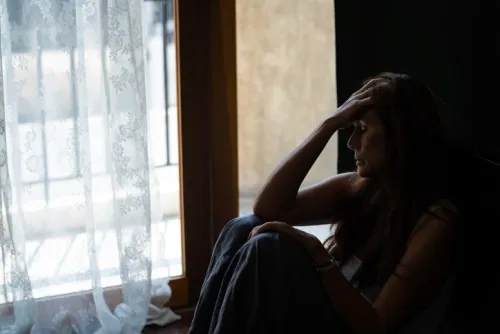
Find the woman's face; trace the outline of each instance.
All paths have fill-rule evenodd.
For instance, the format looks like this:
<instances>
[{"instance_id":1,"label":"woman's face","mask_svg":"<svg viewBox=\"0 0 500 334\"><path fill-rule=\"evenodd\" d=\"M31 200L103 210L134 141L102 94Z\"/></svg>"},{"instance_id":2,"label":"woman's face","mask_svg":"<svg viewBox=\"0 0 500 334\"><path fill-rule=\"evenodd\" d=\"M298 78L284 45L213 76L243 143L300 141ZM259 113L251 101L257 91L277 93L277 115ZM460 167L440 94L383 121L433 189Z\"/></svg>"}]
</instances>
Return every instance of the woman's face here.
<instances>
[{"instance_id":1,"label":"woman's face","mask_svg":"<svg viewBox=\"0 0 500 334\"><path fill-rule=\"evenodd\" d=\"M386 139L384 126L378 115L377 109L369 109L362 118L354 123L354 130L347 144L350 149L354 151L358 175L362 177L371 177L379 175L383 170L386 159Z\"/></svg>"}]
</instances>

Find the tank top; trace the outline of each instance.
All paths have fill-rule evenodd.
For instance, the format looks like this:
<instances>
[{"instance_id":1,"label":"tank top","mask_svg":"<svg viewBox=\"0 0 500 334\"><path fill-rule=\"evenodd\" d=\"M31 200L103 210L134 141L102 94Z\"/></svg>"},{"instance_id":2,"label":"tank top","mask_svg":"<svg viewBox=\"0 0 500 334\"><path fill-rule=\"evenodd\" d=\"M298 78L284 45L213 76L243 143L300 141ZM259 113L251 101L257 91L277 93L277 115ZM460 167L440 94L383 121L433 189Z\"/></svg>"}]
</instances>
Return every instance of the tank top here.
<instances>
[{"instance_id":1,"label":"tank top","mask_svg":"<svg viewBox=\"0 0 500 334\"><path fill-rule=\"evenodd\" d=\"M408 334L418 334L416 333L428 334L436 332L445 313L451 294L455 278L455 274L451 273L448 279L440 291L431 301L428 306L417 314L417 316L399 333ZM359 283L353 279L356 275L363 267L363 261L355 255L346 260L339 269L345 278L352 283L353 286L359 289L362 296L372 304L375 302L382 288L381 284L374 284L365 286L358 288ZM449 201L445 199L442 199L437 201L429 207L429 211L433 212L438 209L444 208L458 216L460 216L459 212L455 206ZM422 217L415 226L410 236L411 237L423 222L425 217Z\"/></svg>"}]
</instances>

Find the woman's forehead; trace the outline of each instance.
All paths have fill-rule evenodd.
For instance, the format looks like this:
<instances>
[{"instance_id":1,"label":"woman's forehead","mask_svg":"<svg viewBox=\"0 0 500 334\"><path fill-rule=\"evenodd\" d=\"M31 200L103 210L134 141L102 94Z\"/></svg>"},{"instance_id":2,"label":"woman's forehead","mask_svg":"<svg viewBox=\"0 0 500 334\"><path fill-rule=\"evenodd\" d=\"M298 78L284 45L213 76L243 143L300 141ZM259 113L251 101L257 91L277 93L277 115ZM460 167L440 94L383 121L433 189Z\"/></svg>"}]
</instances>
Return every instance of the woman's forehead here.
<instances>
[{"instance_id":1,"label":"woman's forehead","mask_svg":"<svg viewBox=\"0 0 500 334\"><path fill-rule=\"evenodd\" d=\"M368 123L380 122L379 116L379 112L380 112L379 108L375 107L368 107L366 111L365 111L360 119L360 121L361 121Z\"/></svg>"}]
</instances>

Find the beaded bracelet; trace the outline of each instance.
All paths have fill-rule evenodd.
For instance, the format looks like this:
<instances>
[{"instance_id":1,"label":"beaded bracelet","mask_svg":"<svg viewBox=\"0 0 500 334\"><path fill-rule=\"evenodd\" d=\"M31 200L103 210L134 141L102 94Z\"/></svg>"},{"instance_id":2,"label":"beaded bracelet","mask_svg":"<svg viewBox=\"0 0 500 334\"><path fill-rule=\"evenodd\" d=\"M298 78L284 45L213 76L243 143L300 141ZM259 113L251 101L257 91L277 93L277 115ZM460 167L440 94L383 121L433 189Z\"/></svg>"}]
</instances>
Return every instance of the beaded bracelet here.
<instances>
[{"instance_id":1,"label":"beaded bracelet","mask_svg":"<svg viewBox=\"0 0 500 334\"><path fill-rule=\"evenodd\" d=\"M323 272L333 269L332 268L338 267L338 262L332 257L330 260L325 263L320 264L314 263L311 264L316 271Z\"/></svg>"}]
</instances>

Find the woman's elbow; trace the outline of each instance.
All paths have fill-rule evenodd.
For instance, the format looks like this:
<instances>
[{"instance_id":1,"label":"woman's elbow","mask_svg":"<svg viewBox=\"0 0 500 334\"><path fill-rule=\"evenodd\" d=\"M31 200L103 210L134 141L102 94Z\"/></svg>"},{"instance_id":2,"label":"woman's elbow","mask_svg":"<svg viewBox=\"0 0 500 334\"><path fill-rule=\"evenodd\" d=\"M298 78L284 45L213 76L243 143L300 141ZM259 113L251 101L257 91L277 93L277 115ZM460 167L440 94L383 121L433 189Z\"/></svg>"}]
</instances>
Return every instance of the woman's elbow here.
<instances>
[{"instance_id":1,"label":"woman's elbow","mask_svg":"<svg viewBox=\"0 0 500 334\"><path fill-rule=\"evenodd\" d=\"M253 214L260 218L261 220L268 221L285 221L285 216L286 216L283 212L283 210L280 210L272 206L267 203L263 203L258 201L256 201L253 206Z\"/></svg>"},{"instance_id":2,"label":"woman's elbow","mask_svg":"<svg viewBox=\"0 0 500 334\"><path fill-rule=\"evenodd\" d=\"M273 211L274 210L270 210L264 206L255 204L253 207L253 214L263 221L274 221L278 219L275 219L276 215Z\"/></svg>"}]
</instances>

